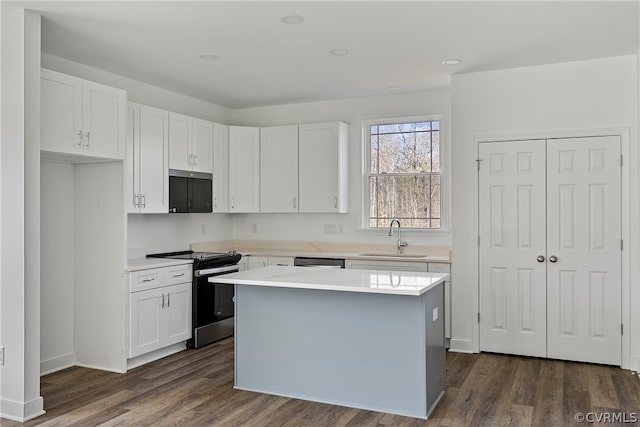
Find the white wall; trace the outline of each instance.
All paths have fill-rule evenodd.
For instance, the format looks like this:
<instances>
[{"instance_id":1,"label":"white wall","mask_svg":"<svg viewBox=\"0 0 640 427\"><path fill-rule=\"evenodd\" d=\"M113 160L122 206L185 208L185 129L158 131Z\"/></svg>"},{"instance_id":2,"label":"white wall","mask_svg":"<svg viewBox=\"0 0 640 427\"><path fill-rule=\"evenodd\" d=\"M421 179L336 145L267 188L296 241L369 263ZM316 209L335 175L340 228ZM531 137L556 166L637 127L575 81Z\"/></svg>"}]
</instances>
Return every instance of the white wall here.
<instances>
[{"instance_id":1,"label":"white wall","mask_svg":"<svg viewBox=\"0 0 640 427\"><path fill-rule=\"evenodd\" d=\"M135 258L150 253L184 250L189 249L189 244L195 242L206 242L233 239L232 219L230 215L224 214L210 214L201 213L197 214L168 214L164 215L156 214L128 214L128 238L129 258Z\"/></svg>"},{"instance_id":2,"label":"white wall","mask_svg":"<svg viewBox=\"0 0 640 427\"><path fill-rule=\"evenodd\" d=\"M145 104L150 106L221 123L227 123L231 117L231 110L227 108L162 88L128 78L48 54L42 52L42 67L68 74L107 85L123 89L127 91L129 101Z\"/></svg>"},{"instance_id":3,"label":"white wall","mask_svg":"<svg viewBox=\"0 0 640 427\"><path fill-rule=\"evenodd\" d=\"M446 90L350 99L233 110L233 125L265 126L332 121L343 121L350 124L349 176L350 188L350 210L348 214L246 214L234 215L234 238L239 239L294 240L393 243L393 239L383 231L368 231L358 230L360 217L362 186L362 122L369 119L438 114L444 114L448 119L450 111L450 91ZM424 233L408 232L403 234L410 245L449 246L452 242L448 233L432 234L427 237ZM324 224L343 224L343 235L324 234ZM448 142L445 128L443 132L443 142ZM257 228L257 233L252 233L254 223Z\"/></svg>"},{"instance_id":4,"label":"white wall","mask_svg":"<svg viewBox=\"0 0 640 427\"><path fill-rule=\"evenodd\" d=\"M42 161L41 166L41 266L41 297L43 302L41 306L41 372L44 374L52 370L67 367L74 364L74 312L73 308L74 294L74 282L73 278L75 254L74 243L75 197L74 166L71 164Z\"/></svg>"},{"instance_id":5,"label":"white wall","mask_svg":"<svg viewBox=\"0 0 640 427\"><path fill-rule=\"evenodd\" d=\"M453 176L453 250L454 258L452 275L455 286L452 286L452 348L469 351L477 348L479 338L474 335L478 307L473 305L473 296L478 292L476 230L476 175L475 161L477 149L475 139L481 137L521 136L529 134L552 136L566 131L589 130L608 128L626 128L630 130L630 157L627 164L631 172L631 199L625 208L631 219L638 219L638 81L637 60L636 55L497 71L456 75L452 82L453 140L452 146ZM637 265L631 270L632 296L631 304L637 308L640 304L640 288ZM639 242L637 220L631 222L629 249L633 260L637 259ZM640 316L632 321L631 335L635 333L633 348L634 356L640 355L638 331L640 327Z\"/></svg>"},{"instance_id":6,"label":"white wall","mask_svg":"<svg viewBox=\"0 0 640 427\"><path fill-rule=\"evenodd\" d=\"M5 347L5 364L0 367L0 417L24 421L43 413L43 401L40 395L39 369L40 357L40 195L39 158L40 101L39 80L40 58L40 16L31 12L2 6L1 27L2 83L1 135L0 156L0 191L2 210L0 226L2 240L0 244L0 283L2 300L0 301L1 345Z\"/></svg>"}]
</instances>

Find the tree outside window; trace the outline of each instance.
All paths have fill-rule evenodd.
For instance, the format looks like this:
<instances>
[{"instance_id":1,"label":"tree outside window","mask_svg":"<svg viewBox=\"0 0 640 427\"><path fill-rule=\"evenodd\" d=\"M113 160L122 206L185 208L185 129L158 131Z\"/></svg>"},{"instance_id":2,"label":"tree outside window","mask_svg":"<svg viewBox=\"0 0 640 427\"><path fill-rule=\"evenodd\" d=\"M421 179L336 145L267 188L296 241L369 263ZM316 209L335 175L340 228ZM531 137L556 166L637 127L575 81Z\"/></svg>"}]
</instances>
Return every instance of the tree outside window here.
<instances>
[{"instance_id":1,"label":"tree outside window","mask_svg":"<svg viewBox=\"0 0 640 427\"><path fill-rule=\"evenodd\" d=\"M432 229L441 229L441 175L440 152L440 120L435 120L369 125L369 147L370 161L368 178L369 182L369 228L388 228L392 218L400 218L403 228Z\"/></svg>"}]
</instances>

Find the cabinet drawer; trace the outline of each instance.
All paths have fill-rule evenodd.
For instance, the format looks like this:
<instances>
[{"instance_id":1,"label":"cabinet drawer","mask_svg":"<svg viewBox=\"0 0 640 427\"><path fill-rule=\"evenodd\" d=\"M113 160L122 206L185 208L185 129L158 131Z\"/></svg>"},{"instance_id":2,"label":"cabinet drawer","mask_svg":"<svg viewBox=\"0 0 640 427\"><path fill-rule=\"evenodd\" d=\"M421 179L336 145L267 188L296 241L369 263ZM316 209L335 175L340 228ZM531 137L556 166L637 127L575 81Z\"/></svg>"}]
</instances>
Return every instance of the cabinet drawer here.
<instances>
[{"instance_id":1,"label":"cabinet drawer","mask_svg":"<svg viewBox=\"0 0 640 427\"><path fill-rule=\"evenodd\" d=\"M165 268L165 280L167 285L179 284L192 281L192 263L187 265L182 265L171 267Z\"/></svg>"},{"instance_id":2,"label":"cabinet drawer","mask_svg":"<svg viewBox=\"0 0 640 427\"><path fill-rule=\"evenodd\" d=\"M165 285L165 269L161 268L156 268L154 269L142 270L129 273L129 280L130 292L135 292L143 290L156 288Z\"/></svg>"},{"instance_id":3,"label":"cabinet drawer","mask_svg":"<svg viewBox=\"0 0 640 427\"><path fill-rule=\"evenodd\" d=\"M439 273L446 273L450 274L451 270L451 265L447 263L430 263L432 262L428 263L428 272Z\"/></svg>"}]
</instances>

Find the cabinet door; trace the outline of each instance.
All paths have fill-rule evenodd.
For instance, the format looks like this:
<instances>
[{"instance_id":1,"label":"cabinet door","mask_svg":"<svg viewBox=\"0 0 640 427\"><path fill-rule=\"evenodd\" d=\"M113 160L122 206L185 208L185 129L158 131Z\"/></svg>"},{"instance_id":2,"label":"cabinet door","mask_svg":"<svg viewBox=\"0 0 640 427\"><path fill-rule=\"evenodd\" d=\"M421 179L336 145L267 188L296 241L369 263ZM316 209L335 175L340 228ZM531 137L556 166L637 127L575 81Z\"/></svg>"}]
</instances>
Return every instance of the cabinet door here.
<instances>
[{"instance_id":1,"label":"cabinet door","mask_svg":"<svg viewBox=\"0 0 640 427\"><path fill-rule=\"evenodd\" d=\"M268 265L285 266L294 266L294 258L292 257L287 257L272 256L268 257Z\"/></svg>"},{"instance_id":2,"label":"cabinet door","mask_svg":"<svg viewBox=\"0 0 640 427\"><path fill-rule=\"evenodd\" d=\"M191 170L193 161L191 152L192 136L192 118L181 114L170 112L169 117L169 169Z\"/></svg>"},{"instance_id":3,"label":"cabinet door","mask_svg":"<svg viewBox=\"0 0 640 427\"><path fill-rule=\"evenodd\" d=\"M339 122L331 123L309 124L300 125L299 130L299 212L337 212L344 213L348 212L348 125Z\"/></svg>"},{"instance_id":4,"label":"cabinet door","mask_svg":"<svg viewBox=\"0 0 640 427\"><path fill-rule=\"evenodd\" d=\"M83 128L84 132L83 147L87 155L98 157L114 159L124 159L126 142L126 120L127 108L126 101L127 97L125 91L89 81L83 81Z\"/></svg>"},{"instance_id":5,"label":"cabinet door","mask_svg":"<svg viewBox=\"0 0 640 427\"><path fill-rule=\"evenodd\" d=\"M139 177L138 173L139 167L139 130L140 122L139 124L140 105L136 103L129 103L127 111L127 126L126 135L127 139L126 162L125 161L126 173L125 206L128 213L139 213Z\"/></svg>"},{"instance_id":6,"label":"cabinet door","mask_svg":"<svg viewBox=\"0 0 640 427\"><path fill-rule=\"evenodd\" d=\"M135 292L130 294L130 334L129 357L134 357L161 348L164 344L162 315L164 314L163 288L159 288L146 291Z\"/></svg>"},{"instance_id":7,"label":"cabinet door","mask_svg":"<svg viewBox=\"0 0 640 427\"><path fill-rule=\"evenodd\" d=\"M192 169L199 172L212 173L212 169L213 131L213 123L208 121L193 118L193 122L192 157Z\"/></svg>"},{"instance_id":8,"label":"cabinet door","mask_svg":"<svg viewBox=\"0 0 640 427\"><path fill-rule=\"evenodd\" d=\"M41 149L46 151L66 153L80 153L82 149L82 79L45 69L41 69Z\"/></svg>"},{"instance_id":9,"label":"cabinet door","mask_svg":"<svg viewBox=\"0 0 640 427\"><path fill-rule=\"evenodd\" d=\"M184 283L179 285L169 286L163 289L165 296L165 307L163 315L166 315L166 340L165 345L170 345L191 338L192 332L192 314L191 283Z\"/></svg>"},{"instance_id":10,"label":"cabinet door","mask_svg":"<svg viewBox=\"0 0 640 427\"><path fill-rule=\"evenodd\" d=\"M428 268L428 264L423 262L394 261L360 260L346 260L345 265L346 268L388 271L402 271L423 272L427 272Z\"/></svg>"},{"instance_id":11,"label":"cabinet door","mask_svg":"<svg viewBox=\"0 0 640 427\"><path fill-rule=\"evenodd\" d=\"M260 212L298 212L298 125L282 126L260 128Z\"/></svg>"},{"instance_id":12,"label":"cabinet door","mask_svg":"<svg viewBox=\"0 0 640 427\"><path fill-rule=\"evenodd\" d=\"M229 212L259 212L259 128L247 127L229 126L229 195L230 201Z\"/></svg>"},{"instance_id":13,"label":"cabinet door","mask_svg":"<svg viewBox=\"0 0 640 427\"><path fill-rule=\"evenodd\" d=\"M267 257L261 256L251 256L249 257L248 258L248 269L252 269L265 267L268 265L268 261Z\"/></svg>"},{"instance_id":14,"label":"cabinet door","mask_svg":"<svg viewBox=\"0 0 640 427\"><path fill-rule=\"evenodd\" d=\"M168 207L168 125L169 113L166 111L142 105L140 111L139 146L138 179L140 198L140 213L168 213Z\"/></svg>"},{"instance_id":15,"label":"cabinet door","mask_svg":"<svg viewBox=\"0 0 640 427\"><path fill-rule=\"evenodd\" d=\"M229 126L214 123L213 144L213 212L228 212L228 184L229 150Z\"/></svg>"}]
</instances>

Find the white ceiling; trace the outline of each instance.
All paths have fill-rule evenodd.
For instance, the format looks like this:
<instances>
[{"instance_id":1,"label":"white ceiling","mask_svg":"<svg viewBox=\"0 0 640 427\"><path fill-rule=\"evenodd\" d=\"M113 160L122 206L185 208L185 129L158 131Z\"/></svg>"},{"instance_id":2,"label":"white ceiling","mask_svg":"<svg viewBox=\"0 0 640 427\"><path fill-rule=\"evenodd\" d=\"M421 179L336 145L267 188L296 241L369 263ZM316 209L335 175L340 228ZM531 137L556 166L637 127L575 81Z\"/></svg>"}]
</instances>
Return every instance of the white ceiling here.
<instances>
[{"instance_id":1,"label":"white ceiling","mask_svg":"<svg viewBox=\"0 0 640 427\"><path fill-rule=\"evenodd\" d=\"M639 53L639 1L603 1L534 2L520 1L408 1L292 1L282 2L260 1L142 2L120 1L25 2L3 3L3 7L20 6L43 13L42 48L44 52L231 108L238 108L417 91L449 87L451 74L535 65ZM301 25L288 25L281 22L282 17L296 14L306 18ZM445 67L441 61L456 57L464 61L461 65ZM331 49L349 49L347 56L329 55ZM199 60L200 54L214 54L220 58L212 61Z\"/></svg>"}]
</instances>

